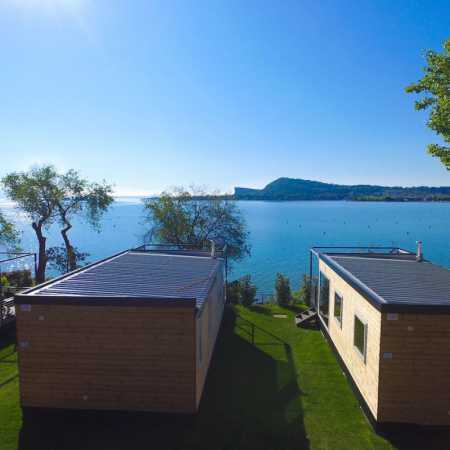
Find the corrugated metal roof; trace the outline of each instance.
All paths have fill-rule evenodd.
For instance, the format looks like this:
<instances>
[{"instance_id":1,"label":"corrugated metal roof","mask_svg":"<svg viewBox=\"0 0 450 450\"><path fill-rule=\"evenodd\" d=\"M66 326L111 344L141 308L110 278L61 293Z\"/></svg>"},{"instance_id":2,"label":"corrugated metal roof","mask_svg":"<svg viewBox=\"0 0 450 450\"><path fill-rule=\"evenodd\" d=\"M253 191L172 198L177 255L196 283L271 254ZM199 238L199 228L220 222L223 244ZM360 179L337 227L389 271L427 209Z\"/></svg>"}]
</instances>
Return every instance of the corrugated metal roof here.
<instances>
[{"instance_id":1,"label":"corrugated metal roof","mask_svg":"<svg viewBox=\"0 0 450 450\"><path fill-rule=\"evenodd\" d=\"M426 261L418 262L414 260L407 260L393 257L387 258L327 255L337 264L355 277L388 304L407 305L437 305L450 306L450 270Z\"/></svg>"},{"instance_id":2,"label":"corrugated metal roof","mask_svg":"<svg viewBox=\"0 0 450 450\"><path fill-rule=\"evenodd\" d=\"M221 264L221 260L208 257L192 256L145 252L136 252L130 251L111 258L54 282L30 292L31 295L49 296L108 297L183 299L195 299L199 308L207 296L215 275Z\"/></svg>"}]
</instances>

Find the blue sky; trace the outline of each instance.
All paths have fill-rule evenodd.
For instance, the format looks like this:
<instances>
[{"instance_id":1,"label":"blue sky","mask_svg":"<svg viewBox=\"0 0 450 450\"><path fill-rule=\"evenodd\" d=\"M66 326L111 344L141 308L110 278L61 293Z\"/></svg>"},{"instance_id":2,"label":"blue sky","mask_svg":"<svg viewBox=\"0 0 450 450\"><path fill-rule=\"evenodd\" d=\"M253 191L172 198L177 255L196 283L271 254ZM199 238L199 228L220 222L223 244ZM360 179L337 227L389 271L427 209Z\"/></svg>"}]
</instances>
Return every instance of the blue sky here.
<instances>
[{"instance_id":1,"label":"blue sky","mask_svg":"<svg viewBox=\"0 0 450 450\"><path fill-rule=\"evenodd\" d=\"M129 2L105 0L3 0L0 4L0 56L0 175L36 164L52 163L62 170L75 167L90 179L114 181L118 194L156 193L173 185L200 184L230 192L235 185L260 187L281 175L341 183L363 183L405 185L450 185L450 175L438 161L424 153L427 142L440 141L425 126L426 116L413 110L413 96L404 93L404 86L420 77L425 48L439 49L450 34L450 4L446 1L303 1L213 1L134 0Z\"/></svg>"}]
</instances>

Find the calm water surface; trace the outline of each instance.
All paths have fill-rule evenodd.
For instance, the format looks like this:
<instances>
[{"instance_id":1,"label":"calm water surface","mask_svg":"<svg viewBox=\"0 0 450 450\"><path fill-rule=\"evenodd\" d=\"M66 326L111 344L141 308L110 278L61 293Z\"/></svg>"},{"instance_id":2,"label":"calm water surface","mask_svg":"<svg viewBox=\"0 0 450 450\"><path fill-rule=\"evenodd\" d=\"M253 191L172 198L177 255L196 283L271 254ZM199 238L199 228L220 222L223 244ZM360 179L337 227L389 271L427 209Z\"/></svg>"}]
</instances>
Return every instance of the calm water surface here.
<instances>
[{"instance_id":1,"label":"calm water surface","mask_svg":"<svg viewBox=\"0 0 450 450\"><path fill-rule=\"evenodd\" d=\"M424 241L424 257L450 268L450 203L386 203L325 201L319 202L261 202L245 201L238 203L248 223L252 248L251 257L233 265L232 277L250 273L260 292L272 292L276 273L281 272L290 276L293 287L297 288L302 274L308 272L308 249L313 245L380 245L397 246L414 250L416 240ZM146 229L142 215L142 207L139 199L118 199L104 218L101 234L75 224L71 233L74 244L82 250L91 253L91 261L139 244ZM35 240L31 227L24 222L11 207L4 203L1 208L15 218L23 232L23 249L35 249ZM48 231L49 246L60 245L58 230L54 227Z\"/></svg>"}]
</instances>

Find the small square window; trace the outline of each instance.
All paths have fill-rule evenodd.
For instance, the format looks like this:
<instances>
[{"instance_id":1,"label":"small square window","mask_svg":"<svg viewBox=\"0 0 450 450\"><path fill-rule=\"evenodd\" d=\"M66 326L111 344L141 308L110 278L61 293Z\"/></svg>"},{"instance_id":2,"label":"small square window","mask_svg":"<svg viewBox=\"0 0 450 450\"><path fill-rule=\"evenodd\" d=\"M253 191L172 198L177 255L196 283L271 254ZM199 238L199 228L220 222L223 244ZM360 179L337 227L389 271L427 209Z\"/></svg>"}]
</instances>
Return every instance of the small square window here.
<instances>
[{"instance_id":1,"label":"small square window","mask_svg":"<svg viewBox=\"0 0 450 450\"><path fill-rule=\"evenodd\" d=\"M365 363L366 360L367 342L367 324L365 323L359 318L355 314L354 321L354 345L355 347L363 358Z\"/></svg>"},{"instance_id":2,"label":"small square window","mask_svg":"<svg viewBox=\"0 0 450 450\"><path fill-rule=\"evenodd\" d=\"M334 304L334 316L339 324L342 329L343 306L343 297L335 291Z\"/></svg>"}]
</instances>

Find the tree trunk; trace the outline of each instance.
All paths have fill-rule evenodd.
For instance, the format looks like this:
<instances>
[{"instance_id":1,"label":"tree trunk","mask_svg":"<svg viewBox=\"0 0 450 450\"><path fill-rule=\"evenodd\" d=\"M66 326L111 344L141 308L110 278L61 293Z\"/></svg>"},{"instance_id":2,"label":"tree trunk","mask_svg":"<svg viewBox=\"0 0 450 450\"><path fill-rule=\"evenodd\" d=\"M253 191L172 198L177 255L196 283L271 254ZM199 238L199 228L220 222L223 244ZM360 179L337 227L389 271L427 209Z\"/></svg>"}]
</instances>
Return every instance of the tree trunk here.
<instances>
[{"instance_id":1,"label":"tree trunk","mask_svg":"<svg viewBox=\"0 0 450 450\"><path fill-rule=\"evenodd\" d=\"M61 234L65 244L66 249L67 265L67 271L69 272L76 269L77 264L76 257L73 246L71 244L67 234L68 232L72 227L70 223L66 221L66 226L61 230Z\"/></svg>"},{"instance_id":2,"label":"tree trunk","mask_svg":"<svg viewBox=\"0 0 450 450\"><path fill-rule=\"evenodd\" d=\"M39 246L38 255L38 262L36 274L36 283L39 284L45 282L45 274L47 261L46 248L46 238L42 232L42 222L34 223L33 222L32 227L36 234L38 241Z\"/></svg>"}]
</instances>

